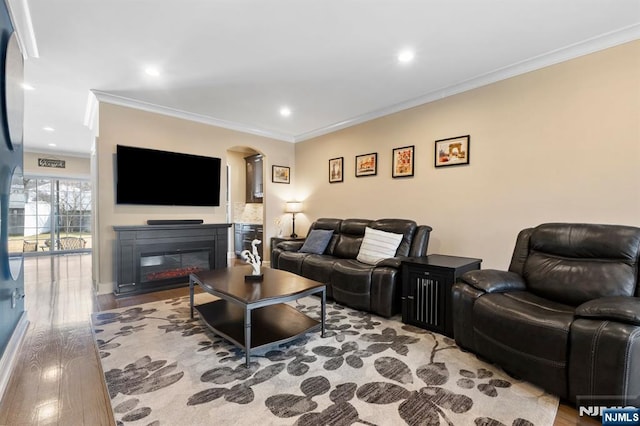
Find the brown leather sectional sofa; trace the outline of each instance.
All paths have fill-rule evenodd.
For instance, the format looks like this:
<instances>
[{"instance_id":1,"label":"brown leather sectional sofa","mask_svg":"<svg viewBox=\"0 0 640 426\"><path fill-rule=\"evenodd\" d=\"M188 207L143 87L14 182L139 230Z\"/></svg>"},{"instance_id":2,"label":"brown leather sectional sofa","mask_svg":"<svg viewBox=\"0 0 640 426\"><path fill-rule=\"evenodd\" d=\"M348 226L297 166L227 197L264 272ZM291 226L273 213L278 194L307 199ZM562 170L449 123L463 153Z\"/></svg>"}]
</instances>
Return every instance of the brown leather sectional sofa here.
<instances>
[{"instance_id":1,"label":"brown leather sectional sofa","mask_svg":"<svg viewBox=\"0 0 640 426\"><path fill-rule=\"evenodd\" d=\"M389 317L399 312L401 295L400 264L405 257L426 256L431 227L424 225L417 225L415 221L400 219L382 219L378 220L322 218L315 221L309 229L309 233L316 229L334 231L325 250L320 254L300 252L303 242L295 241L282 241L272 250L271 267L288 271L327 284L327 297L347 306ZM395 256L380 261L374 265L363 263L356 259L367 227L377 230L403 235Z\"/></svg>"}]
</instances>

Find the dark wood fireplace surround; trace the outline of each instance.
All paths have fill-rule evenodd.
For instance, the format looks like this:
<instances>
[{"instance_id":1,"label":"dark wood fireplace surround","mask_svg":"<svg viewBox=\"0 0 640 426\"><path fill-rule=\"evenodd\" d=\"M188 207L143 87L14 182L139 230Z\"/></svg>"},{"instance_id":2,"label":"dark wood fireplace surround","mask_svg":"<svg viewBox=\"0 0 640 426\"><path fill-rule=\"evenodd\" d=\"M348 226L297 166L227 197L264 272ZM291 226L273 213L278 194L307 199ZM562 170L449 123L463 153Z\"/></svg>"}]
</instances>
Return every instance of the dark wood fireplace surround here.
<instances>
[{"instance_id":1,"label":"dark wood fireplace surround","mask_svg":"<svg viewBox=\"0 0 640 426\"><path fill-rule=\"evenodd\" d=\"M114 290L116 296L138 294L189 285L189 273L227 267L228 231L231 224L224 224L181 224L134 226L113 226L116 233L116 246L115 269L116 284Z\"/></svg>"}]
</instances>

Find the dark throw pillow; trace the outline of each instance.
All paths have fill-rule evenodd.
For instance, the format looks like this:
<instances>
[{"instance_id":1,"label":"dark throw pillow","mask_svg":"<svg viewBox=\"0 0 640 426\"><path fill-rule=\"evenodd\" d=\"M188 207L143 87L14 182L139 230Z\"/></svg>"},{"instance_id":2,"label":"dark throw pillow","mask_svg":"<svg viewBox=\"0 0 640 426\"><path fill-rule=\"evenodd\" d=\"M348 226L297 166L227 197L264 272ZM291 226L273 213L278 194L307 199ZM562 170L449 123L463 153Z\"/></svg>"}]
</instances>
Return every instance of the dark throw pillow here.
<instances>
[{"instance_id":1,"label":"dark throw pillow","mask_svg":"<svg viewBox=\"0 0 640 426\"><path fill-rule=\"evenodd\" d=\"M300 252L316 254L323 254L330 241L333 234L333 230L327 230L315 229L310 232L300 250Z\"/></svg>"}]
</instances>

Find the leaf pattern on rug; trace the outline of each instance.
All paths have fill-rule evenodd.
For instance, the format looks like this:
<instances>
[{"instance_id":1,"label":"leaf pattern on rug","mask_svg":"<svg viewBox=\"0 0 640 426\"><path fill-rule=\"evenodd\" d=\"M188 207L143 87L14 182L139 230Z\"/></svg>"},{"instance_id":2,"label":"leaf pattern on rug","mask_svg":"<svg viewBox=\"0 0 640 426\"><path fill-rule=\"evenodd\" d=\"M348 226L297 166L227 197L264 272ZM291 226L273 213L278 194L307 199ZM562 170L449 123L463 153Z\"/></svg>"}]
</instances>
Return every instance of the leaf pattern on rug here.
<instances>
[{"instance_id":1,"label":"leaf pattern on rug","mask_svg":"<svg viewBox=\"0 0 640 426\"><path fill-rule=\"evenodd\" d=\"M336 370L340 368L345 361L348 366L355 368L362 368L363 364L362 358L371 356L373 353L365 350L360 350L357 342L350 342L346 343L343 343L340 348L337 348L329 346L320 346L313 349L313 352L318 355L330 358L323 364L323 368L327 370Z\"/></svg>"},{"instance_id":2,"label":"leaf pattern on rug","mask_svg":"<svg viewBox=\"0 0 640 426\"><path fill-rule=\"evenodd\" d=\"M443 409L449 410L455 413L463 413L473 408L473 400L465 395L455 393L443 388L435 387L444 384L448 381L449 376L446 366L442 363L436 363L417 368L416 375L428 385L418 391L410 391L398 385L384 382L373 382L365 384L359 387L356 393L359 399L372 404L388 404L402 401L398 409L399 416L408 424L420 424L439 425L441 420L448 424L452 423ZM412 370L401 360L389 357L384 357L376 360L374 364L377 372L385 378L402 384L413 383Z\"/></svg>"},{"instance_id":3,"label":"leaf pattern on rug","mask_svg":"<svg viewBox=\"0 0 640 426\"><path fill-rule=\"evenodd\" d=\"M206 326L197 318L190 318L188 313L186 319L185 318L186 311L181 313L179 312L170 315L165 319L170 323L157 326L160 329L165 330L166 333L175 332L180 332L184 336L189 336L197 334L201 334L208 330Z\"/></svg>"},{"instance_id":4,"label":"leaf pattern on rug","mask_svg":"<svg viewBox=\"0 0 640 426\"><path fill-rule=\"evenodd\" d=\"M449 378L449 373L444 363L434 363L417 368L416 375L429 386L416 391L410 391L399 385L385 382L370 382L358 387L355 393L359 399L372 404L390 404L402 401L398 409L399 415L408 424L429 424L438 425L442 419L447 425L452 423L443 409L449 410L455 413L462 413L471 409L474 401L465 395L455 393L445 389L434 387L446 383ZM337 424L351 424L359 420L358 411L348 402L353 396L353 392L337 392L336 395L344 395L338 401L324 410L320 412L308 413L318 407L312 400L313 396L327 392L330 388L330 382L322 376L304 380L300 388L305 396L286 394L277 394L266 399L265 404L273 414L279 417L291 417L304 414L296 424L325 424L328 419ZM413 377L410 367L400 360L392 357L382 357L375 360L374 365L377 372L385 378L404 384L413 383ZM337 355L337 348L320 347L322 353L330 350L329 355ZM307 391L313 388L313 392Z\"/></svg>"},{"instance_id":5,"label":"leaf pattern on rug","mask_svg":"<svg viewBox=\"0 0 640 426\"><path fill-rule=\"evenodd\" d=\"M463 377L457 381L457 385L463 388L470 389L474 387L475 383L474 379L481 379L493 377L493 372L483 368L477 370L477 373L472 372L464 369L460 370L459 374ZM477 389L484 394L490 397L498 397L498 390L495 388L507 388L512 385L509 381L498 379L492 379L485 383L480 383L477 385Z\"/></svg>"},{"instance_id":6,"label":"leaf pattern on rug","mask_svg":"<svg viewBox=\"0 0 640 426\"><path fill-rule=\"evenodd\" d=\"M446 384L449 379L449 373L445 364L441 362L431 362L430 364L421 366L416 370L416 375L429 386L413 392L408 391L400 386L383 382L374 382L365 384L359 387L357 391L358 398L367 402L377 404L386 404L403 400L398 409L401 418L408 424L428 424L439 425L441 419L448 424L452 423L442 408L448 409L456 413L462 413L471 409L473 405L473 400L465 395L457 394L442 388L432 387ZM413 376L410 368L401 360L391 357L382 357L375 360L374 364L376 371L384 377L402 384L413 383ZM387 342L388 347L401 355L405 355L409 352L406 344L415 343L417 339L406 336L400 336L392 329L384 329L381 334L368 334L362 336L363 340L378 342ZM447 348L439 348L437 341L433 348L433 352Z\"/></svg>"},{"instance_id":7,"label":"leaf pattern on rug","mask_svg":"<svg viewBox=\"0 0 640 426\"><path fill-rule=\"evenodd\" d=\"M101 326L117 322L126 323L134 322L144 320L149 315L157 312L157 309L145 309L141 307L133 307L120 312L109 312L99 313L94 317L98 320L94 324L94 326Z\"/></svg>"},{"instance_id":8,"label":"leaf pattern on rug","mask_svg":"<svg viewBox=\"0 0 640 426\"><path fill-rule=\"evenodd\" d=\"M291 359L286 368L288 373L293 376L302 376L308 372L310 368L309 365L317 360L317 357L308 354L308 349L301 347L296 347L292 348L286 348L283 350L273 350L266 353L265 357L273 362L280 361L285 361ZM300 344L308 339L298 339Z\"/></svg>"},{"instance_id":9,"label":"leaf pattern on rug","mask_svg":"<svg viewBox=\"0 0 640 426\"><path fill-rule=\"evenodd\" d=\"M97 339L98 348L100 352L100 357L103 358L110 356L110 352L107 352L108 350L112 350L120 347L120 343L114 341L120 337L125 337L137 332L144 331L147 324L141 324L136 326L127 326L121 327L118 331L114 333L114 337L108 340ZM99 329L95 330L96 335L104 330Z\"/></svg>"},{"instance_id":10,"label":"leaf pattern on rug","mask_svg":"<svg viewBox=\"0 0 640 426\"><path fill-rule=\"evenodd\" d=\"M211 340L207 340L198 342L199 349L197 349L198 352L209 351L216 351L222 349L226 350L229 344L224 338L212 335Z\"/></svg>"},{"instance_id":11,"label":"leaf pattern on rug","mask_svg":"<svg viewBox=\"0 0 640 426\"><path fill-rule=\"evenodd\" d=\"M396 330L389 328L384 328L381 333L369 333L361 335L359 339L366 341L375 343L367 347L367 350L376 353L380 353L388 349L395 351L398 355L405 355L410 351L407 345L414 344L420 340L416 337L397 334Z\"/></svg>"},{"instance_id":12,"label":"leaf pattern on rug","mask_svg":"<svg viewBox=\"0 0 640 426\"><path fill-rule=\"evenodd\" d=\"M357 336L360 334L354 325L349 322L350 314L345 308L334 304L328 303L325 321L325 337L334 338L337 342L342 342L351 336ZM319 318L318 309L318 305L308 305L302 304L296 301L295 308L301 312L313 318ZM370 314L366 324L373 325L374 321L371 320Z\"/></svg>"},{"instance_id":13,"label":"leaf pattern on rug","mask_svg":"<svg viewBox=\"0 0 640 426\"><path fill-rule=\"evenodd\" d=\"M205 372L201 378L202 382L211 382L217 384L225 384L240 380L244 380L252 376L252 378L229 388L209 388L192 395L188 398L187 405L197 405L213 401L222 397L228 402L239 404L247 404L253 401L254 397L254 393L251 387L266 381L279 374L285 367L284 363L275 364L268 366L261 370L258 370L258 363L251 362L248 368L244 364L233 369L226 367L213 369Z\"/></svg>"},{"instance_id":14,"label":"leaf pattern on rug","mask_svg":"<svg viewBox=\"0 0 640 426\"><path fill-rule=\"evenodd\" d=\"M133 395L152 392L159 389L169 386L182 378L184 374L182 371L171 374L177 367L176 362L168 365L166 360L153 361L148 355L121 369L113 369L105 372L105 377L110 397L112 399L120 393L127 395Z\"/></svg>"},{"instance_id":15,"label":"leaf pattern on rug","mask_svg":"<svg viewBox=\"0 0 640 426\"><path fill-rule=\"evenodd\" d=\"M533 426L527 418L513 416L506 422L486 409L485 403L514 392L510 389L517 382L480 361L472 354L463 354L452 339L433 332L331 303L327 304L325 338L315 331L281 345L252 354L249 365L245 366L245 352L209 330L198 318L190 319L188 296L147 305L94 314L92 324L103 363L107 385L118 425L143 423L148 426L180 423L182 412L193 413L198 409L209 412L226 413L224 424L239 424L233 413L242 412L240 424L351 425L421 424L450 425L463 423L480 425ZM318 299L305 298L290 304L314 319L319 317ZM466 357L471 363L452 363L451 355ZM148 339L160 337L152 351L146 349ZM540 399L543 393L536 393L532 399ZM129 353L138 353L133 359Z\"/></svg>"},{"instance_id":16,"label":"leaf pattern on rug","mask_svg":"<svg viewBox=\"0 0 640 426\"><path fill-rule=\"evenodd\" d=\"M169 322L169 324L163 324L158 326L159 329L163 329L167 332L179 331L185 336L204 333L208 329L199 320L190 318L189 309L184 307L179 308L175 308L176 313L169 315L165 318L154 318ZM139 322L150 318L159 310L155 309L144 309L140 307L133 307L120 312L113 312L99 313L95 316L97 320L93 325L98 325L103 326L119 322L124 323ZM114 338L107 340L98 340L98 345L101 359L110 356L108 350L117 348L121 345L113 340L119 337L125 337L139 331L143 331L147 324L142 324L135 326L127 325L120 328L118 332L114 333ZM101 333L103 329L96 329L95 333Z\"/></svg>"},{"instance_id":17,"label":"leaf pattern on rug","mask_svg":"<svg viewBox=\"0 0 640 426\"><path fill-rule=\"evenodd\" d=\"M301 416L294 425L325 425L329 424L342 425L350 425L356 423L371 424L360 419L357 409L347 401L353 399L357 385L353 383L339 384L330 394L330 400L334 403L320 412L314 412L318 405L313 398L331 391L331 383L325 377L315 376L304 380L300 385L300 389L303 395L287 394L281 394L270 396L265 400L265 404L274 415L280 418L289 418Z\"/></svg>"}]
</instances>

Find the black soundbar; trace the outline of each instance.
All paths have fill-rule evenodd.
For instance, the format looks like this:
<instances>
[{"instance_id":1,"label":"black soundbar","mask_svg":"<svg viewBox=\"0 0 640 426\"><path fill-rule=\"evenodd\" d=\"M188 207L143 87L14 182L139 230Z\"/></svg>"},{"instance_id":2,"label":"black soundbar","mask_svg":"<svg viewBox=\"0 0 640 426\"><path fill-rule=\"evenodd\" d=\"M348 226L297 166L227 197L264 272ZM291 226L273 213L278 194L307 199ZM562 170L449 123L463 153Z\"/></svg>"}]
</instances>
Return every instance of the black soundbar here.
<instances>
[{"instance_id":1,"label":"black soundbar","mask_svg":"<svg viewBox=\"0 0 640 426\"><path fill-rule=\"evenodd\" d=\"M181 220L177 219L175 220L147 220L147 224L150 225L171 225L192 224L202 224L204 221L201 219L185 219Z\"/></svg>"}]
</instances>

